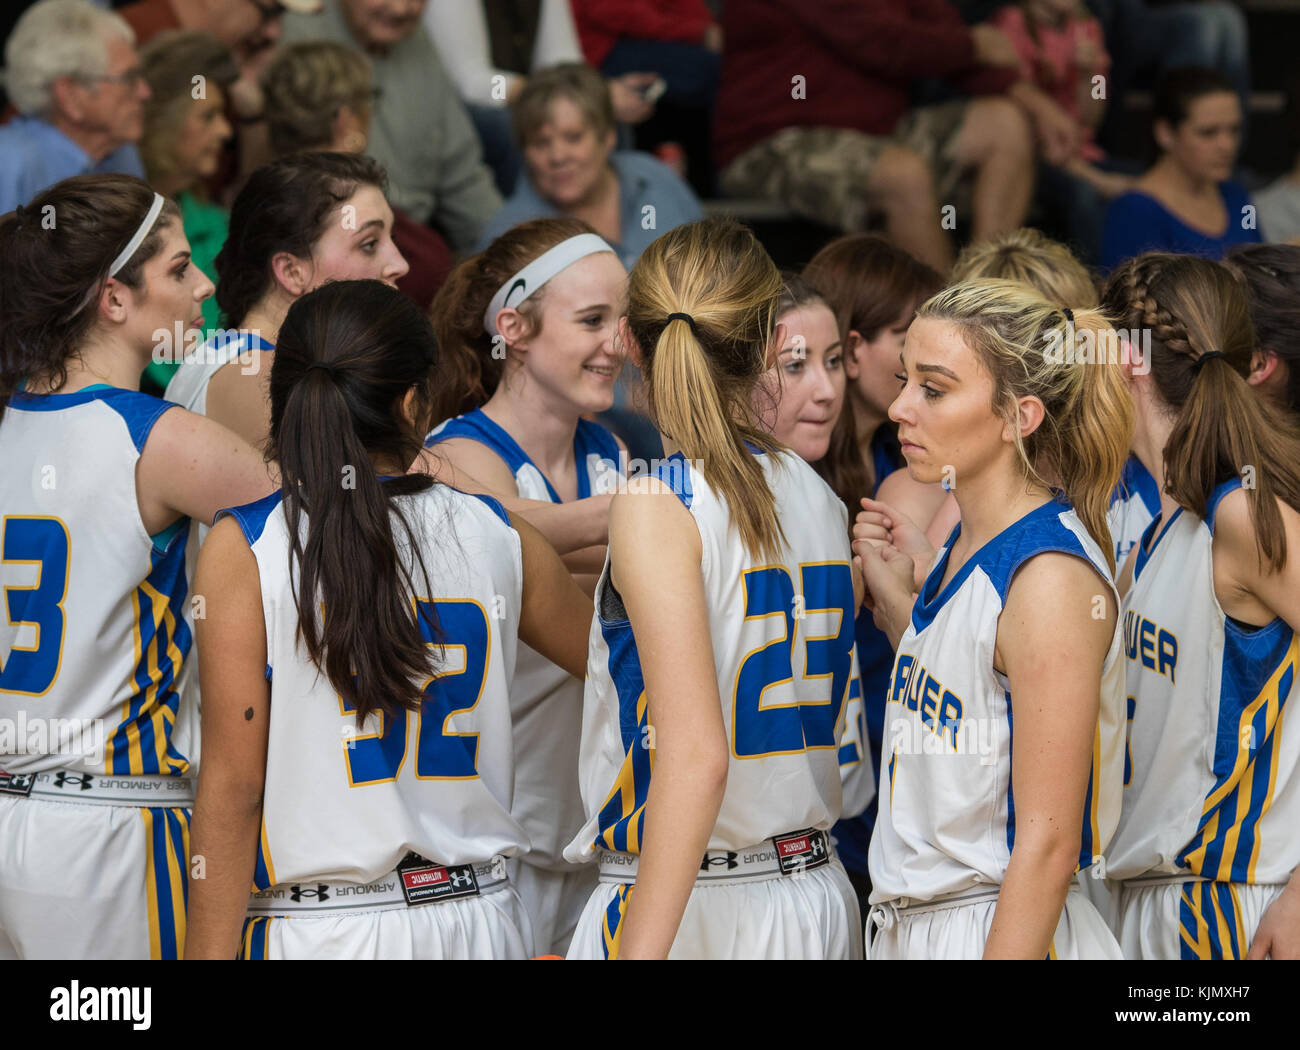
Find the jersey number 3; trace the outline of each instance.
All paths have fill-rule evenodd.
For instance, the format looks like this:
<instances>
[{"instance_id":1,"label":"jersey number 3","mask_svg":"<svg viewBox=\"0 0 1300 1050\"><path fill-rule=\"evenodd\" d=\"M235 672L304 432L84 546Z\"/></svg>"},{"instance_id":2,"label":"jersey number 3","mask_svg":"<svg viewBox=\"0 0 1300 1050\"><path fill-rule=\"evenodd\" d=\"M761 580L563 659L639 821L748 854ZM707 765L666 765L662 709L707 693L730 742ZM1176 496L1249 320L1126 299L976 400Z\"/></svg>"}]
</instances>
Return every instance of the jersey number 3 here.
<instances>
[{"instance_id":1,"label":"jersey number 3","mask_svg":"<svg viewBox=\"0 0 1300 1050\"><path fill-rule=\"evenodd\" d=\"M845 562L801 564L802 603L797 603L792 578L784 566L763 567L744 572L745 620L782 616L783 636L749 652L740 666L734 690L732 729L734 755L739 758L759 758L776 754L799 754L808 749L833 748L839 744L836 732L847 695L854 639L853 588L850 568ZM837 634L805 637L804 680L828 679L825 699L763 707L761 698L766 690L793 680L793 653L798 621L811 614L842 612Z\"/></svg>"},{"instance_id":2,"label":"jersey number 3","mask_svg":"<svg viewBox=\"0 0 1300 1050\"><path fill-rule=\"evenodd\" d=\"M27 625L33 629L34 641L29 645L19 645L15 633L9 653L0 652L0 691L35 696L46 694L57 679L66 625L64 608L69 574L70 543L66 526L58 518L5 516L0 541L0 560L4 565L21 564L38 566L36 583L25 586L4 585L3 592L5 614L11 629Z\"/></svg>"},{"instance_id":3,"label":"jersey number 3","mask_svg":"<svg viewBox=\"0 0 1300 1050\"><path fill-rule=\"evenodd\" d=\"M396 780L406 758L408 747L408 726L414 714L416 723L415 770L417 779L472 779L477 777L478 733L448 732L446 724L452 715L472 710L478 703L484 684L490 647L490 630L486 612L478 602L465 600L441 600L430 602L419 598L415 603L421 634L428 646L437 648L430 613L435 614L444 639L442 670L424 683L421 709L396 719L377 711L381 732L347 737L344 743L350 786L362 786ZM355 715L355 709L340 698L342 713ZM355 732L355 717L350 727Z\"/></svg>"}]
</instances>

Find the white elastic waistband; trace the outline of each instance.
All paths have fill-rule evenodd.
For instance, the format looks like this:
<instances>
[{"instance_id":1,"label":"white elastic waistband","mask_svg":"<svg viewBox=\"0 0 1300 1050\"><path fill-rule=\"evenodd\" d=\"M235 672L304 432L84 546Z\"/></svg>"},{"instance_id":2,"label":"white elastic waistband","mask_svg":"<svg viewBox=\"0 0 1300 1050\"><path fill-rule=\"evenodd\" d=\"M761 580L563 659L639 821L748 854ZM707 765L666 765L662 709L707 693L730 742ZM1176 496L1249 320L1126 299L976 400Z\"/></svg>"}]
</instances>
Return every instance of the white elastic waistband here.
<instances>
[{"instance_id":1,"label":"white elastic waistband","mask_svg":"<svg viewBox=\"0 0 1300 1050\"><path fill-rule=\"evenodd\" d=\"M75 803L153 808L188 808L193 806L195 781L190 778L154 775L109 775L62 771L53 771L33 774L0 773L0 797L26 797Z\"/></svg>"},{"instance_id":2,"label":"white elastic waistband","mask_svg":"<svg viewBox=\"0 0 1300 1050\"><path fill-rule=\"evenodd\" d=\"M824 831L806 829L776 836L759 844L737 850L710 850L703 856L696 884L719 884L755 878L764 879L796 875L828 864L834 855L827 835ZM630 854L600 851L598 857L599 880L608 883L635 883L640 858Z\"/></svg>"},{"instance_id":3,"label":"white elastic waistband","mask_svg":"<svg viewBox=\"0 0 1300 1050\"><path fill-rule=\"evenodd\" d=\"M1183 873L1156 873L1140 876L1136 878L1122 881L1120 885L1122 889L1151 887L1192 882L1208 881L1203 876L1189 872Z\"/></svg>"},{"instance_id":4,"label":"white elastic waistband","mask_svg":"<svg viewBox=\"0 0 1300 1050\"><path fill-rule=\"evenodd\" d=\"M456 866L444 866L420 859L403 861L397 869L370 883L316 882L277 885L251 896L248 908L249 914L272 915L323 912L371 911L412 907L489 894L509 886L505 857L497 856L486 862Z\"/></svg>"}]
</instances>

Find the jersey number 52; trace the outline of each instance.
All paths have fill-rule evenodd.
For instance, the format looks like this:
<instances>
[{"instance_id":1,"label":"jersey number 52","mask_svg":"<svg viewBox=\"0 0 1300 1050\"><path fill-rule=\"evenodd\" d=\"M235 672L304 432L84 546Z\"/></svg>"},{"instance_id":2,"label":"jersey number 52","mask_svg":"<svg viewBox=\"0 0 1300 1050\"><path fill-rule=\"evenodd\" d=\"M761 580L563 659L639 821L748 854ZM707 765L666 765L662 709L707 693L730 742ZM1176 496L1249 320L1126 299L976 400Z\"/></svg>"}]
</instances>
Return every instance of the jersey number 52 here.
<instances>
[{"instance_id":1,"label":"jersey number 52","mask_svg":"<svg viewBox=\"0 0 1300 1050\"><path fill-rule=\"evenodd\" d=\"M344 744L350 786L360 786L396 780L407 757L410 722L415 721L415 772L417 779L471 779L477 777L478 733L449 732L446 724L453 715L473 710L481 696L490 650L490 631L486 610L473 600L416 600L415 604L421 635L431 648L440 645L434 634L432 612L441 630L444 662L438 673L423 684L424 697L419 712L409 711L397 719L379 712L381 732L347 737ZM342 713L355 715L355 710L340 697Z\"/></svg>"}]
</instances>

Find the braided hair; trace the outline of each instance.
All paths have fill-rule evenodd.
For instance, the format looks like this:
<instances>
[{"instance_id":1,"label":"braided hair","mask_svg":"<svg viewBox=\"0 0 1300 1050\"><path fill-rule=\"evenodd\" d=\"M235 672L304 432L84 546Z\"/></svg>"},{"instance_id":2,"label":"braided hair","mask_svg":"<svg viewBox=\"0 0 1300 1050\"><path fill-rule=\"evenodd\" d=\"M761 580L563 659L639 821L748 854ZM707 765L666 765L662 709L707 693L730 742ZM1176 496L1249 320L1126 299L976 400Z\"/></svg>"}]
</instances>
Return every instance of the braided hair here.
<instances>
[{"instance_id":1,"label":"braided hair","mask_svg":"<svg viewBox=\"0 0 1300 1050\"><path fill-rule=\"evenodd\" d=\"M1156 394L1175 420L1163 453L1165 490L1182 506L1203 517L1214 487L1234 477L1242 476L1263 561L1278 571L1286 564L1286 539L1277 499L1300 511L1300 434L1282 414L1253 394L1246 381L1256 341L1245 291L1225 266L1205 258L1152 252L1134 258L1112 272L1103 294L1102 307L1132 339L1136 331L1150 337L1150 369Z\"/></svg>"}]
</instances>

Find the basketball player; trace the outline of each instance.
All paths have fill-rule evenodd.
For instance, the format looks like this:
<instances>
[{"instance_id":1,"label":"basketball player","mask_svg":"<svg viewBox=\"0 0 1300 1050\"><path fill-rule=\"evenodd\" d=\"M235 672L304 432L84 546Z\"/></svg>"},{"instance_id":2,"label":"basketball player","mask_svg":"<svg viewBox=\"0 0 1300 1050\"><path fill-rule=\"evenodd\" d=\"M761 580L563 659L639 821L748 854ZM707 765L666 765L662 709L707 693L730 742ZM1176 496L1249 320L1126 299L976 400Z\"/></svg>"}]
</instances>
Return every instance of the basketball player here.
<instances>
[{"instance_id":1,"label":"basketball player","mask_svg":"<svg viewBox=\"0 0 1300 1050\"><path fill-rule=\"evenodd\" d=\"M182 614L190 594L185 563L189 518L210 522L222 505L257 498L273 487L260 455L223 427L136 389L160 336L201 326L200 303L212 293L212 284L192 265L178 210L137 178L92 174L62 181L0 220L0 582L8 615L0 632L0 720L20 730L0 745L0 958L178 958L184 941L189 825L199 741L197 704L187 683L192 638Z\"/></svg>"},{"instance_id":2,"label":"basketball player","mask_svg":"<svg viewBox=\"0 0 1300 1050\"><path fill-rule=\"evenodd\" d=\"M530 926L506 874L504 858L528 850L529 839L510 812L513 778L509 694L518 637L574 675L584 673L590 604L540 535L488 498L465 494L408 470L421 449L438 376L433 329L411 300L381 282L339 281L307 294L291 306L281 330L271 378L271 449L284 471L282 492L222 515L203 548L196 587L207 597L208 615L197 628L204 690L205 760L196 801L194 850L206 860L205 878L192 891L191 957L262 958L521 958L531 950Z\"/></svg>"},{"instance_id":3,"label":"basketball player","mask_svg":"<svg viewBox=\"0 0 1300 1050\"><path fill-rule=\"evenodd\" d=\"M576 220L544 219L518 225L455 270L434 301L433 318L454 373L462 376L461 393L472 402L475 389L488 396L482 404L443 423L427 441L456 472L472 475L489 494L531 501L521 513L528 518L535 503L570 504L576 517L595 513L607 519L609 497L620 477L620 444L603 426L582 417L609 409L624 356L614 350L613 337L626 283L624 267L609 245ZM561 853L583 822L577 775L582 708L582 684L526 645L520 651L512 691L517 762L514 814L529 834L533 848L513 866L516 885L532 919L537 953L565 954L579 913L595 885L595 866L568 864ZM594 551L572 553L568 561L593 585L604 554L603 535Z\"/></svg>"},{"instance_id":4,"label":"basketball player","mask_svg":"<svg viewBox=\"0 0 1300 1050\"><path fill-rule=\"evenodd\" d=\"M1151 332L1151 371L1130 377L1137 407L1136 452L1162 492L1160 509L1122 573L1129 726L1123 811L1108 857L1111 876L1121 880L1119 935L1126 957L1147 959L1300 958L1300 834L1300 733L1290 724L1300 660L1300 566L1290 566L1289 554L1300 548L1300 435L1249 383L1255 344L1245 291L1224 266L1200 258L1151 253L1126 263L1111 275L1102 303L1126 328Z\"/></svg>"},{"instance_id":5,"label":"basketball player","mask_svg":"<svg viewBox=\"0 0 1300 1050\"><path fill-rule=\"evenodd\" d=\"M879 817L871 848L873 958L1117 958L1119 947L1073 877L1099 857L1117 822L1123 754L1123 663L1106 507L1128 450L1132 413L1119 364L1081 367L1042 353L1046 337L1072 326L1100 334L1106 323L1096 311L1064 312L1018 282L984 279L951 286L920 307L902 353L901 392L890 409L914 480L931 484L955 470L960 519L913 601L914 567L902 553L857 542L878 619L898 648L887 700Z\"/></svg>"},{"instance_id":6,"label":"basketball player","mask_svg":"<svg viewBox=\"0 0 1300 1050\"><path fill-rule=\"evenodd\" d=\"M857 902L826 834L842 808L838 748L851 669L855 596L845 515L837 497L803 461L775 442L752 415L754 386L785 333L772 327L782 284L777 270L749 231L729 221L709 220L673 229L648 246L632 271L619 338L646 377L651 417L663 434L667 461L612 500L608 559L597 586L584 711L580 782L588 821L565 852L573 860L597 857L602 881L579 918L569 958L854 958L861 950Z\"/></svg>"}]
</instances>

